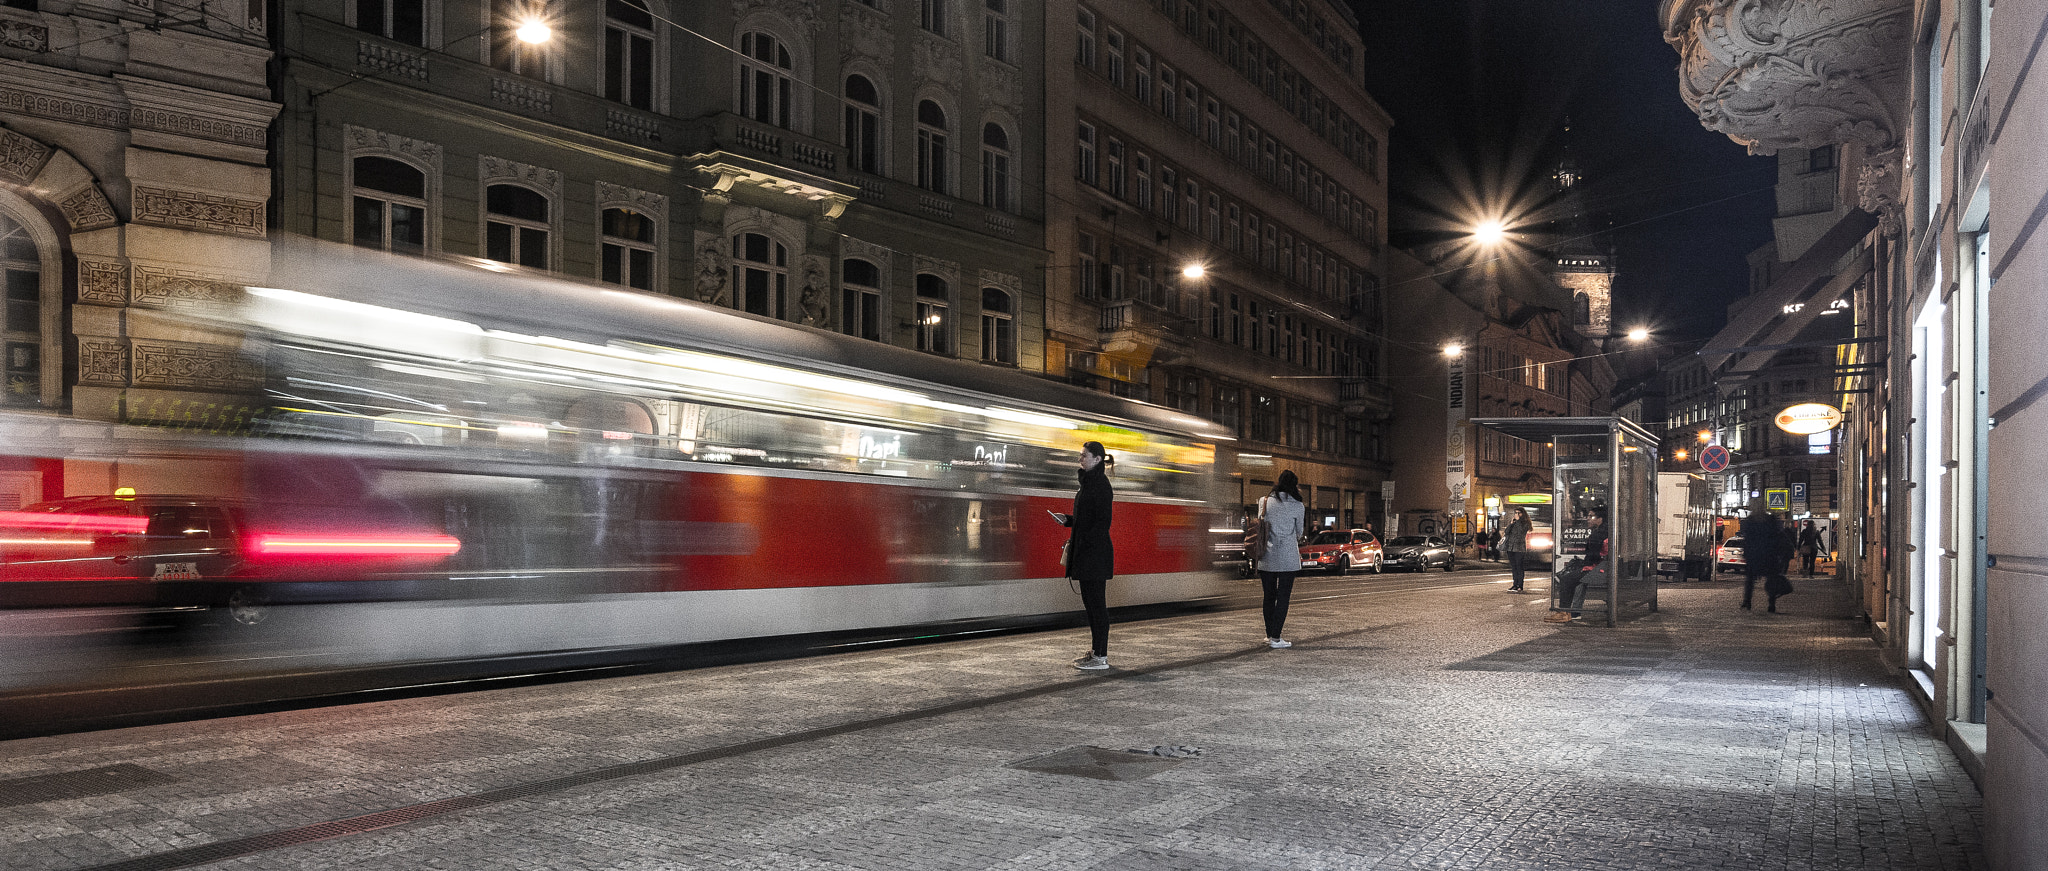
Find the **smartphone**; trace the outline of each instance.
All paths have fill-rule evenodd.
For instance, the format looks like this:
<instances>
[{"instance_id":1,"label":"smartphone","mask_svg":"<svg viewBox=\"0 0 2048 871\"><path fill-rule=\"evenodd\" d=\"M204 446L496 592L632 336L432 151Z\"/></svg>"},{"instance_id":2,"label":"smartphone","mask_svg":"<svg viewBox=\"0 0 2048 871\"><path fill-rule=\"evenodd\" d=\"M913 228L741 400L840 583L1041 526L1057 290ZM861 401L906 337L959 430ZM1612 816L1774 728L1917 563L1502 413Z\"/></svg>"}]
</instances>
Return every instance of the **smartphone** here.
<instances>
[{"instance_id":1,"label":"smartphone","mask_svg":"<svg viewBox=\"0 0 2048 871\"><path fill-rule=\"evenodd\" d=\"M1066 522L1066 515L1046 508L1047 513L1057 521L1063 524Z\"/></svg>"}]
</instances>

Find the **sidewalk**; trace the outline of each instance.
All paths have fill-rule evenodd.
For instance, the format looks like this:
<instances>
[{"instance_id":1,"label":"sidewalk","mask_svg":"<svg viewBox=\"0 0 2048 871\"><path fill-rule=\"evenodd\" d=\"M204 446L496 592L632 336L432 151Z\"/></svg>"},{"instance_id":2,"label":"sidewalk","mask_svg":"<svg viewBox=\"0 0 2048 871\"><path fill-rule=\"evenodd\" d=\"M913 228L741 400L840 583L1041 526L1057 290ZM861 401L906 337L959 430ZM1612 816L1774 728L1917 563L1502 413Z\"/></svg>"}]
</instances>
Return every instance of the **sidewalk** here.
<instances>
[{"instance_id":1,"label":"sidewalk","mask_svg":"<svg viewBox=\"0 0 2048 871\"><path fill-rule=\"evenodd\" d=\"M1331 593L1348 585L1306 581L1297 590L1288 651L1265 648L1256 611L1212 613L1114 627L1110 673L1073 672L1085 629L859 652L834 657L522 688L0 743L0 869L164 868L273 869L1370 869L1973 869L1981 867L1978 792L1850 620L1839 584L1805 579L1776 615L1738 611L1739 583L1665 585L1662 614L1615 629L1543 623L1544 595L1510 596L1476 576L1441 576L1458 587L1403 593Z\"/></svg>"}]
</instances>

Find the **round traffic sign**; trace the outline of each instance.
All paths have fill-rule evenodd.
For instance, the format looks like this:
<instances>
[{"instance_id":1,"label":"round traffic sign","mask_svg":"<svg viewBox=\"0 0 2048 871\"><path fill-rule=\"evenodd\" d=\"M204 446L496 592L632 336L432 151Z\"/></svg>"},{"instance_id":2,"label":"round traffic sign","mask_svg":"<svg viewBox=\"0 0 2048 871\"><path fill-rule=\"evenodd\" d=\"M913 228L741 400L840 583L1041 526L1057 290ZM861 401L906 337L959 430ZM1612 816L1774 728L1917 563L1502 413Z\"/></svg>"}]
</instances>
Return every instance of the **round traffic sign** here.
<instances>
[{"instance_id":1,"label":"round traffic sign","mask_svg":"<svg viewBox=\"0 0 2048 871\"><path fill-rule=\"evenodd\" d=\"M1706 446L1700 450L1698 455L1700 464L1704 471L1712 473L1721 472L1727 468L1731 459L1729 451L1722 445L1715 444Z\"/></svg>"}]
</instances>

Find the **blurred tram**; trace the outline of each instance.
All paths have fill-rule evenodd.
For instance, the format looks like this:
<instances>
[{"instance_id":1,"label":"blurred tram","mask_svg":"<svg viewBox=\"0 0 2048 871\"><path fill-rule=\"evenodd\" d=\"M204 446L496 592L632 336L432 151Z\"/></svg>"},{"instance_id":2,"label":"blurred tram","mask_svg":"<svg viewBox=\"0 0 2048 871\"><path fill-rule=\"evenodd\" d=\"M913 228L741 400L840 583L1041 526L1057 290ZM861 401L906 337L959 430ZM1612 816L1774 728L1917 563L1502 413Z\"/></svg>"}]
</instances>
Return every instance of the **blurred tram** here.
<instances>
[{"instance_id":1,"label":"blurred tram","mask_svg":"<svg viewBox=\"0 0 2048 871\"><path fill-rule=\"evenodd\" d=\"M282 603L331 603L352 633L294 620L305 642L357 646L376 659L454 657L661 644L1018 618L1079 610L1058 558L1066 533L1044 510L1070 511L1080 444L1096 439L1114 454L1116 574L1111 605L1201 601L1224 592L1208 538L1222 497L1229 436L1202 418L992 367L952 360L672 297L305 242L280 247L271 276L212 326L243 334L249 381L263 386L231 436L0 417L0 469L30 472L25 509L0 514L0 605L147 604L216 609L243 623L260 623ZM185 513L159 518L150 505L175 505Z\"/></svg>"}]
</instances>

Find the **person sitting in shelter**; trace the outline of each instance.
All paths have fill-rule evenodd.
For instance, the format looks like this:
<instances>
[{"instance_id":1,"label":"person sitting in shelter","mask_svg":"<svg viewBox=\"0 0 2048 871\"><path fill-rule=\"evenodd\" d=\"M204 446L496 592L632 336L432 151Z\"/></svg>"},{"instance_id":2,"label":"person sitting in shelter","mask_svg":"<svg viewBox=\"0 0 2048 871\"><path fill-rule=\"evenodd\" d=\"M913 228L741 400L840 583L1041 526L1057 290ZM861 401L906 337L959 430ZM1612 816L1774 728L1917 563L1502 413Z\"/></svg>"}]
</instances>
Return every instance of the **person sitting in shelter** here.
<instances>
[{"instance_id":1,"label":"person sitting in shelter","mask_svg":"<svg viewBox=\"0 0 2048 871\"><path fill-rule=\"evenodd\" d=\"M1603 583L1606 578L1605 560L1607 556L1609 536L1605 523L1605 508L1595 508L1587 517L1590 528L1584 548L1584 557L1577 570L1569 569L1560 573L1558 591L1551 613L1544 618L1547 622L1562 623L1576 619L1582 611L1587 587L1595 583Z\"/></svg>"}]
</instances>

